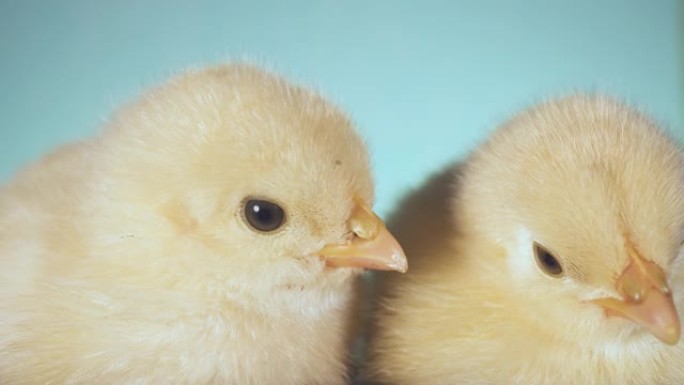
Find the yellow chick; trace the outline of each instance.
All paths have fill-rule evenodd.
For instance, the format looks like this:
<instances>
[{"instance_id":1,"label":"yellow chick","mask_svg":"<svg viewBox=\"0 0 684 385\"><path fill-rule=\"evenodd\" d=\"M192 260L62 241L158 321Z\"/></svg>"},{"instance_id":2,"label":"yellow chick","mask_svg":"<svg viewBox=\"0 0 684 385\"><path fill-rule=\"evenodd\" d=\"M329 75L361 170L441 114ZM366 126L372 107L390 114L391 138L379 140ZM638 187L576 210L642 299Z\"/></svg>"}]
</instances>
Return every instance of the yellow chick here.
<instances>
[{"instance_id":1,"label":"yellow chick","mask_svg":"<svg viewBox=\"0 0 684 385\"><path fill-rule=\"evenodd\" d=\"M344 384L346 379L346 332L355 278L364 268L406 271L404 252L372 210L373 188L366 149L345 114L313 92L293 85L275 75L247 65L234 64L187 73L150 92L118 113L99 136L62 149L23 171L0 191L0 374L1 384Z\"/></svg>"},{"instance_id":2,"label":"yellow chick","mask_svg":"<svg viewBox=\"0 0 684 385\"><path fill-rule=\"evenodd\" d=\"M684 156L673 140L644 115L608 98L576 95L538 105L507 122L458 169L434 179L400 206L390 227L409 257L411 272L404 278L386 280L365 376L379 383L396 385L409 384L684 384L684 343L680 341L680 312L684 305ZM447 220L439 212L449 212Z\"/></svg>"}]
</instances>

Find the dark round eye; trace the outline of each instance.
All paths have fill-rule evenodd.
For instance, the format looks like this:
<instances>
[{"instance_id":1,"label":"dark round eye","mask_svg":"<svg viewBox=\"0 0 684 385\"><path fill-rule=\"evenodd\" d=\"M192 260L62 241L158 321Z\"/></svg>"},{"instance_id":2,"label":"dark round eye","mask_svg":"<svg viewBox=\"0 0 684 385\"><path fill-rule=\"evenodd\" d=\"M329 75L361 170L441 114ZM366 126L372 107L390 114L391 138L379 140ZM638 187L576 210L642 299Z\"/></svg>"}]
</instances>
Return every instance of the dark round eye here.
<instances>
[{"instance_id":1,"label":"dark round eye","mask_svg":"<svg viewBox=\"0 0 684 385\"><path fill-rule=\"evenodd\" d=\"M275 203L265 200L252 199L246 201L244 212L246 220L253 229L264 232L270 232L275 230L282 226L285 221L285 212L280 206Z\"/></svg>"},{"instance_id":2,"label":"dark round eye","mask_svg":"<svg viewBox=\"0 0 684 385\"><path fill-rule=\"evenodd\" d=\"M555 256L554 256L547 250L539 244L535 242L533 248L534 246L534 252L537 263L543 272L552 277L561 277L563 274L563 269L558 260Z\"/></svg>"}]
</instances>

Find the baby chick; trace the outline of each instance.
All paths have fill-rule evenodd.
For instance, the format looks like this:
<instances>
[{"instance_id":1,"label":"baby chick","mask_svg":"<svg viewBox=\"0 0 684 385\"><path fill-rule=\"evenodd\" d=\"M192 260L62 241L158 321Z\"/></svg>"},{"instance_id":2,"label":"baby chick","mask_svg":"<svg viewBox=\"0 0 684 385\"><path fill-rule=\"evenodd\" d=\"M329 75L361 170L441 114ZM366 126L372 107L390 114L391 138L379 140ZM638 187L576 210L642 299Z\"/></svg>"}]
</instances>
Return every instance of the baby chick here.
<instances>
[{"instance_id":1,"label":"baby chick","mask_svg":"<svg viewBox=\"0 0 684 385\"><path fill-rule=\"evenodd\" d=\"M684 155L671 138L644 115L608 98L577 95L539 105L515 117L492 135L465 163L452 178L437 178L406 202L429 202L424 214L402 205L391 228L408 254L412 270L405 279L385 281L384 296L376 318L376 334L366 375L381 384L684 384L684 343L680 341L680 314L684 304ZM421 224L435 228L441 238L412 236L410 228L422 234ZM430 219L439 207L450 211L450 220ZM452 190L446 199L444 189Z\"/></svg>"},{"instance_id":2,"label":"baby chick","mask_svg":"<svg viewBox=\"0 0 684 385\"><path fill-rule=\"evenodd\" d=\"M345 383L347 326L355 278L363 268L406 271L404 252L372 210L373 188L366 149L345 115L318 95L253 66L234 64L187 73L152 91L119 112L98 137L63 148L22 172L0 191L0 383L6 384L341 384Z\"/></svg>"}]
</instances>

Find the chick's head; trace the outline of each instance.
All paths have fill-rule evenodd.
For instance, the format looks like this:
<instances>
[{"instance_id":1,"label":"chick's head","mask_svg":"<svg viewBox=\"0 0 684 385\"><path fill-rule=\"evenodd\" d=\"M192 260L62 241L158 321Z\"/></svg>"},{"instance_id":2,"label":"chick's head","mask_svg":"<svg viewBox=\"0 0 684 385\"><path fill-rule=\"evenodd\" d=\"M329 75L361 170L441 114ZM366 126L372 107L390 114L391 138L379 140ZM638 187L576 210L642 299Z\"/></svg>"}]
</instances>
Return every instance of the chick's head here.
<instances>
[{"instance_id":1,"label":"chick's head","mask_svg":"<svg viewBox=\"0 0 684 385\"><path fill-rule=\"evenodd\" d=\"M675 303L681 303L684 280L681 273L681 251L684 240L684 162L681 151L667 134L640 113L604 97L573 96L543 104L516 117L501 128L473 157L466 174L462 197L456 204L457 210L464 213L463 229L473 228L474 235L496 246L498 259L481 261L495 280L506 283L520 302L520 309L544 327L563 331L557 335L579 341L653 338L648 333L671 345L679 340L680 323Z\"/></svg>"},{"instance_id":2,"label":"chick's head","mask_svg":"<svg viewBox=\"0 0 684 385\"><path fill-rule=\"evenodd\" d=\"M373 184L366 149L349 120L340 110L309 90L290 84L278 76L251 66L238 64L216 67L186 74L153 91L120 113L103 136L109 144L109 167L115 177L109 189L115 200L147 207L161 221L140 221L138 231L147 235L179 239L169 259L189 259L188 272L203 269L203 274L237 285L245 284L252 290L277 288L299 290L312 286L344 281L362 268L406 270L406 261L400 247L371 209L373 201Z\"/></svg>"}]
</instances>

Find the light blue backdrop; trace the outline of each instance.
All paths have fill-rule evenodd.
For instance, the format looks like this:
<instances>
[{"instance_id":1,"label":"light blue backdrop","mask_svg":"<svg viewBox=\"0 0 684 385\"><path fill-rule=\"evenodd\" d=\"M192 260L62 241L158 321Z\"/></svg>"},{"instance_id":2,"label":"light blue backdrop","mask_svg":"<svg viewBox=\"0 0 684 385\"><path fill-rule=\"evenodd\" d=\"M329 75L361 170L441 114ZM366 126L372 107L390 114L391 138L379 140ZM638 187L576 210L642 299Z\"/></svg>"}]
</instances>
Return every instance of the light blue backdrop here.
<instances>
[{"instance_id":1,"label":"light blue backdrop","mask_svg":"<svg viewBox=\"0 0 684 385\"><path fill-rule=\"evenodd\" d=\"M682 14L677 0L645 1L641 0L429 1L366 0L256 1L90 1L0 1L0 180L4 180L25 163L61 143L92 134L113 109L146 87L185 67L243 57L255 59L318 88L349 110L372 148L380 214L386 214L399 196L446 162L462 155L512 112L544 97L575 90L593 90L614 93L646 109L681 135L684 124L682 113L682 31L677 20Z\"/></svg>"}]
</instances>

